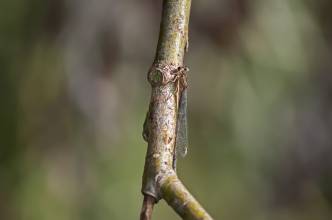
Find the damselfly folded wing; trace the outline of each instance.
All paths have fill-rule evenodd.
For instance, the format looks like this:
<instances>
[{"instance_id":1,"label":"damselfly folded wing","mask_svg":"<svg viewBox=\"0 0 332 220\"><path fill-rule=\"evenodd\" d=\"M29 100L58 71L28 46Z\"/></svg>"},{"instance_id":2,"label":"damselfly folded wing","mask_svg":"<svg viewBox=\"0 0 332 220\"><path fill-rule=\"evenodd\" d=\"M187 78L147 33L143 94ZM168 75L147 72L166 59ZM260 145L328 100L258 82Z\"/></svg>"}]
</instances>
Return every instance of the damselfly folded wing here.
<instances>
[{"instance_id":1,"label":"damselfly folded wing","mask_svg":"<svg viewBox=\"0 0 332 220\"><path fill-rule=\"evenodd\" d=\"M177 121L177 125L176 144L176 154L185 157L187 153L188 149L188 138L187 111L187 89L185 88L181 93L180 99L179 102L178 116Z\"/></svg>"}]
</instances>

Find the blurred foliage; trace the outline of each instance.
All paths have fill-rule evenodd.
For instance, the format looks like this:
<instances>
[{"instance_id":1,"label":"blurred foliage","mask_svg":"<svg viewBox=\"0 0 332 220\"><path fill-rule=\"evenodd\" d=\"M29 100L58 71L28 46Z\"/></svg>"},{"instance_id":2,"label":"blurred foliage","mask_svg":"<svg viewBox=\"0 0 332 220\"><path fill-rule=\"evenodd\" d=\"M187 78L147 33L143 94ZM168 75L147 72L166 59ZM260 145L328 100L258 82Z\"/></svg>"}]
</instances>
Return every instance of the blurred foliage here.
<instances>
[{"instance_id":1,"label":"blurred foliage","mask_svg":"<svg viewBox=\"0 0 332 220\"><path fill-rule=\"evenodd\" d=\"M137 219L142 201L140 190L146 146L141 136L142 124L148 107L150 87L146 80L146 73L153 59L157 42L162 1L145 0L141 1L28 0L0 1L0 135L0 219L12 220ZM332 123L332 52L331 37L332 29L331 2L327 0L253 0L193 1L190 25L190 49L185 61L191 70L189 74L189 155L179 162L179 175L197 198L216 219L234 219L323 220L332 218L332 143L331 139ZM180 219L162 200L153 213L155 219Z\"/></svg>"}]
</instances>

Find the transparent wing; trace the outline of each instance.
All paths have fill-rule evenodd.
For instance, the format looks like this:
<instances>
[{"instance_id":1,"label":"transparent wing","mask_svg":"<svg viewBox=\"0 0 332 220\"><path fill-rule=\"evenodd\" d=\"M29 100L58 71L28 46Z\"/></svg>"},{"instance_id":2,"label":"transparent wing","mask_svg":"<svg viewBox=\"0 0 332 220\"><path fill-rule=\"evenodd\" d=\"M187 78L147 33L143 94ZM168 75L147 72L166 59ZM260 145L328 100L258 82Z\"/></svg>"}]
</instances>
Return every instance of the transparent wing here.
<instances>
[{"instance_id":1,"label":"transparent wing","mask_svg":"<svg viewBox=\"0 0 332 220\"><path fill-rule=\"evenodd\" d=\"M180 100L179 103L178 117L177 122L177 126L176 145L176 154L185 157L187 153L188 147L188 139L187 112L187 89L184 89L181 94Z\"/></svg>"}]
</instances>

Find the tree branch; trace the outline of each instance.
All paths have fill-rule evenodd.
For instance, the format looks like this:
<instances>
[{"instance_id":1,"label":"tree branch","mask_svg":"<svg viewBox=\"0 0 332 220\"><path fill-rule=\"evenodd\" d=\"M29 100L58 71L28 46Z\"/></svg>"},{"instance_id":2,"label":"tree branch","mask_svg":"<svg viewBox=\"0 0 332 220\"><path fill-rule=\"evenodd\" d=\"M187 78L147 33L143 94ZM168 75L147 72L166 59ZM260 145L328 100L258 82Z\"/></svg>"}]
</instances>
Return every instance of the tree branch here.
<instances>
[{"instance_id":1,"label":"tree branch","mask_svg":"<svg viewBox=\"0 0 332 220\"><path fill-rule=\"evenodd\" d=\"M183 67L183 62L184 54L188 45L188 28L191 0L163 0L163 11L157 51L155 60L148 74L148 80L152 86L150 105L145 124L143 133L144 139L148 141L148 147L145 162L142 187L142 191L144 198L141 215L141 220L147 220L151 219L153 204L163 198L183 219L194 220L213 220L209 215L201 206L184 186L178 178L173 168L175 152L176 129L178 106L178 91L176 82L178 79L175 73L179 67Z\"/></svg>"},{"instance_id":2,"label":"tree branch","mask_svg":"<svg viewBox=\"0 0 332 220\"><path fill-rule=\"evenodd\" d=\"M155 203L155 201L154 197L148 196L150 195L145 195L144 198L142 207L140 217L141 220L150 220L152 215L153 207Z\"/></svg>"}]
</instances>

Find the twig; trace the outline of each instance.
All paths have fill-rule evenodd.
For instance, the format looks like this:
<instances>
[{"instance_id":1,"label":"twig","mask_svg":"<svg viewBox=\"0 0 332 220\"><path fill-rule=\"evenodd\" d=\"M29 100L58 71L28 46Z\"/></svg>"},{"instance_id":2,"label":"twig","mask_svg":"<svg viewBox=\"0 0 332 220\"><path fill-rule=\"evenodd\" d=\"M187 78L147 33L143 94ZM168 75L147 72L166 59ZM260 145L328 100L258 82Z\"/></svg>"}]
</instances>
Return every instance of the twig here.
<instances>
[{"instance_id":1,"label":"twig","mask_svg":"<svg viewBox=\"0 0 332 220\"><path fill-rule=\"evenodd\" d=\"M155 199L152 197L148 195L145 195L144 198L142 207L140 216L140 220L151 220L152 213L154 204L155 203Z\"/></svg>"},{"instance_id":2,"label":"twig","mask_svg":"<svg viewBox=\"0 0 332 220\"><path fill-rule=\"evenodd\" d=\"M176 73L179 67L183 67L183 62L184 54L188 46L188 28L191 0L163 0L163 12L157 51L154 62L148 74L148 79L152 87L151 98L143 135L144 139L148 141L148 145L143 176L142 191L144 195L144 200L141 215L141 219L147 220L151 218L153 204L163 198L183 219L194 220L213 220L184 186L178 178L173 166L175 151L176 129L178 106L178 95L176 87L178 78ZM153 201L149 200L153 197Z\"/></svg>"}]
</instances>

